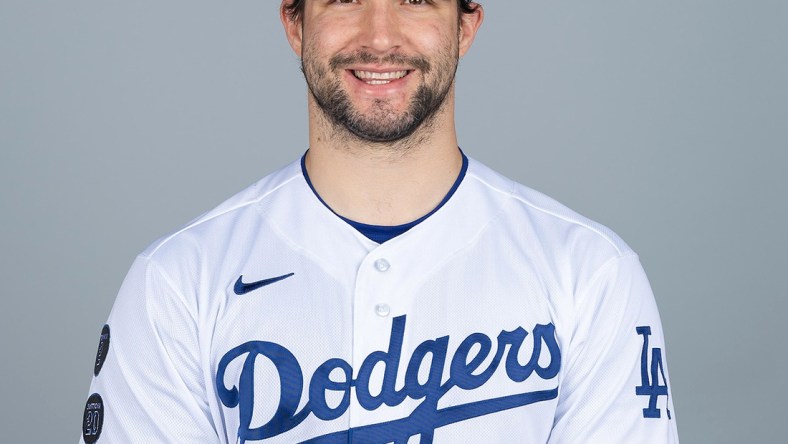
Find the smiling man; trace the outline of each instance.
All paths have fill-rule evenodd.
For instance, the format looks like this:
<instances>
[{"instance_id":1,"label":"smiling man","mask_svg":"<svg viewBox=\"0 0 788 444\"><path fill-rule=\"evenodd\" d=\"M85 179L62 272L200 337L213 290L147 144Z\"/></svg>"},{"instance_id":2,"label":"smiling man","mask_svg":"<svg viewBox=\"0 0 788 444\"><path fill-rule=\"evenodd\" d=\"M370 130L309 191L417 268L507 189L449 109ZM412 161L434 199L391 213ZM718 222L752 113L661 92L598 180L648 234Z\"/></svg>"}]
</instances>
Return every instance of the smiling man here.
<instances>
[{"instance_id":1,"label":"smiling man","mask_svg":"<svg viewBox=\"0 0 788 444\"><path fill-rule=\"evenodd\" d=\"M468 51L484 18L481 5L463 0L285 0L279 8L287 39L300 59L309 94L309 149L301 159L263 179L180 230L155 242L135 260L102 333L83 421L82 442L459 443L678 443L660 320L649 285L635 253L611 231L466 157L459 148L454 123L455 73L459 59Z\"/></svg>"}]
</instances>

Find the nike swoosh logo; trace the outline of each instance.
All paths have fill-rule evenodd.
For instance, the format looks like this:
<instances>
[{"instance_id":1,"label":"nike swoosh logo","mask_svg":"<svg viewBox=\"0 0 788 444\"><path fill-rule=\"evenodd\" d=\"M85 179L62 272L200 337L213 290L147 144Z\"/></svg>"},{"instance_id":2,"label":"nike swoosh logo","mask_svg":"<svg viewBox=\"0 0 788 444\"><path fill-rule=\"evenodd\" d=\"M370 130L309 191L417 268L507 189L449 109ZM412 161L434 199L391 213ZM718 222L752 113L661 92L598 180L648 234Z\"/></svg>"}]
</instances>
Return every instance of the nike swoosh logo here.
<instances>
[{"instance_id":1,"label":"nike swoosh logo","mask_svg":"<svg viewBox=\"0 0 788 444\"><path fill-rule=\"evenodd\" d=\"M234 289L235 294L242 295L258 289L265 286L275 283L288 278L294 275L294 273L290 273L281 276L275 277L254 282L250 283L245 283L242 281L243 275L239 276L238 280L235 282Z\"/></svg>"}]
</instances>

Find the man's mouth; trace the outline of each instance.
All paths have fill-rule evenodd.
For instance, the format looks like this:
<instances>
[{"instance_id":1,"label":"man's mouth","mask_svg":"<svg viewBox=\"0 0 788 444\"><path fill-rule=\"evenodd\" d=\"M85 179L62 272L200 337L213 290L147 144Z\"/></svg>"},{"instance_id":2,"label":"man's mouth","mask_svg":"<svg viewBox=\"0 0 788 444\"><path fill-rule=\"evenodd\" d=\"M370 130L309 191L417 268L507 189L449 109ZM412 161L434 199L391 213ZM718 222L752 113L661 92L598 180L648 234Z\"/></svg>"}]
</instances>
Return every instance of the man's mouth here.
<instances>
[{"instance_id":1,"label":"man's mouth","mask_svg":"<svg viewBox=\"0 0 788 444\"><path fill-rule=\"evenodd\" d=\"M383 85L391 83L391 82L402 78L409 74L410 70L405 70L386 72L375 72L359 70L352 70L353 75L360 80L370 85Z\"/></svg>"}]
</instances>

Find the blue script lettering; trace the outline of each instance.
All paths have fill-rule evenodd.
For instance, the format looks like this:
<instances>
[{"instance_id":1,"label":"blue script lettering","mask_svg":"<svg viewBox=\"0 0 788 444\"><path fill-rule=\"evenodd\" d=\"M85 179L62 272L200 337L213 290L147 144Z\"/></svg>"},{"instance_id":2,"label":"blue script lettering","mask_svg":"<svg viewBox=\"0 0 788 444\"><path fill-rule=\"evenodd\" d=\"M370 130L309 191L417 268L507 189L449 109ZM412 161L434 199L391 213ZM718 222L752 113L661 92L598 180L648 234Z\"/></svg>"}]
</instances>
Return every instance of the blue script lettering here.
<instances>
[{"instance_id":1,"label":"blue script lettering","mask_svg":"<svg viewBox=\"0 0 788 444\"><path fill-rule=\"evenodd\" d=\"M643 344L641 354L641 385L636 387L636 396L649 396L649 404L647 408L643 409L643 414L644 418L661 418L661 413L657 406L657 401L660 396L666 396L666 405L669 394L662 361L662 353L661 349L656 347L651 349L652 357L649 376L648 354L649 348L649 336L652 334L650 326L638 326L636 329L637 334L643 336ZM671 419L671 411L666 407L668 419ZM665 383L660 385L660 375Z\"/></svg>"},{"instance_id":2,"label":"blue script lettering","mask_svg":"<svg viewBox=\"0 0 788 444\"><path fill-rule=\"evenodd\" d=\"M438 401L453 387L472 390L482 386L490 379L503 360L506 374L513 382L523 382L533 374L544 380L554 379L559 373L561 356L553 324L536 325L533 330L533 350L527 363L518 362L518 354L528 332L521 327L511 331L503 331L499 334L495 353L488 367L479 371L482 364L490 355L493 349L492 339L481 333L473 333L463 340L452 357L447 357L449 336L423 341L413 352L406 368L403 387L397 391L396 383L401 360L406 316L400 316L393 319L388 350L372 352L362 363L354 380L352 366L340 358L329 359L316 369L309 383L307 404L297 413L302 394L304 379L299 363L289 350L275 343L263 341L250 341L228 351L219 362L215 384L221 401L228 408L238 407L240 420L238 435L240 442L270 438L295 428L311 414L324 421L336 420L346 412L350 404L351 388L355 386L358 403L365 409L372 411L383 405L394 406L401 404L406 398L423 401L407 418L360 427L311 439L308 443L348 443L350 436L359 441L405 442L412 436L421 435L421 443L431 443L435 429L475 417L556 398L558 389L530 392L438 409ZM251 428L254 399L254 371L256 358L261 355L270 360L278 372L281 395L276 413L263 426ZM245 358L237 386L228 389L224 382L228 364L245 354ZM372 395L369 385L373 369L380 364L384 366L382 389L378 395ZM336 407L329 406L325 396L329 390L343 394L341 401ZM538 363L544 346L549 354L549 363L543 367ZM426 381L419 381L419 371L425 364L428 371ZM443 382L441 377L448 360L449 364L449 378ZM330 374L340 372L341 380L333 380Z\"/></svg>"}]
</instances>

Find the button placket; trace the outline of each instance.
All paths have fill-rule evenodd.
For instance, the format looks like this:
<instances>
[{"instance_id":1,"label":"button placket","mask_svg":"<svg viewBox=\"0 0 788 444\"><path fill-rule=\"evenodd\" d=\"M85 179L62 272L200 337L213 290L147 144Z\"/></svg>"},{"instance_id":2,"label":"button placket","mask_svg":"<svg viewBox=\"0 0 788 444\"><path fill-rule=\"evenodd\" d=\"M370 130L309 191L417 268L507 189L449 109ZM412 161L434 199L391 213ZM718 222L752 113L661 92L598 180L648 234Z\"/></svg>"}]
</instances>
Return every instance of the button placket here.
<instances>
[{"instance_id":1,"label":"button placket","mask_svg":"<svg viewBox=\"0 0 788 444\"><path fill-rule=\"evenodd\" d=\"M375 305L374 309L376 314L380 317L384 318L389 316L391 309L389 305L382 302L380 302ZM378 272L383 273L387 272L391 266L390 262L384 258L379 258L373 262L374 267Z\"/></svg>"},{"instance_id":2,"label":"button placket","mask_svg":"<svg viewBox=\"0 0 788 444\"><path fill-rule=\"evenodd\" d=\"M379 258L381 259L377 259L374 263L374 267L380 272L386 272L390 269L391 265L390 265L389 261L384 258Z\"/></svg>"},{"instance_id":3,"label":"button placket","mask_svg":"<svg viewBox=\"0 0 788 444\"><path fill-rule=\"evenodd\" d=\"M396 313L393 298L397 291L395 283L396 275L399 270L395 265L392 269L392 262L396 263L396 257L387 256L388 249L384 246L376 251L370 251L357 270L353 312L354 321L352 350L353 360L352 366L356 372L366 359L376 350L387 350L389 345L392 325L392 313ZM360 426L363 422L368 421L368 413L353 396L348 409L350 426Z\"/></svg>"},{"instance_id":4,"label":"button placket","mask_svg":"<svg viewBox=\"0 0 788 444\"><path fill-rule=\"evenodd\" d=\"M390 306L387 304L383 303L379 303L375 305L375 312L378 316L383 317L388 317L391 311Z\"/></svg>"}]
</instances>

